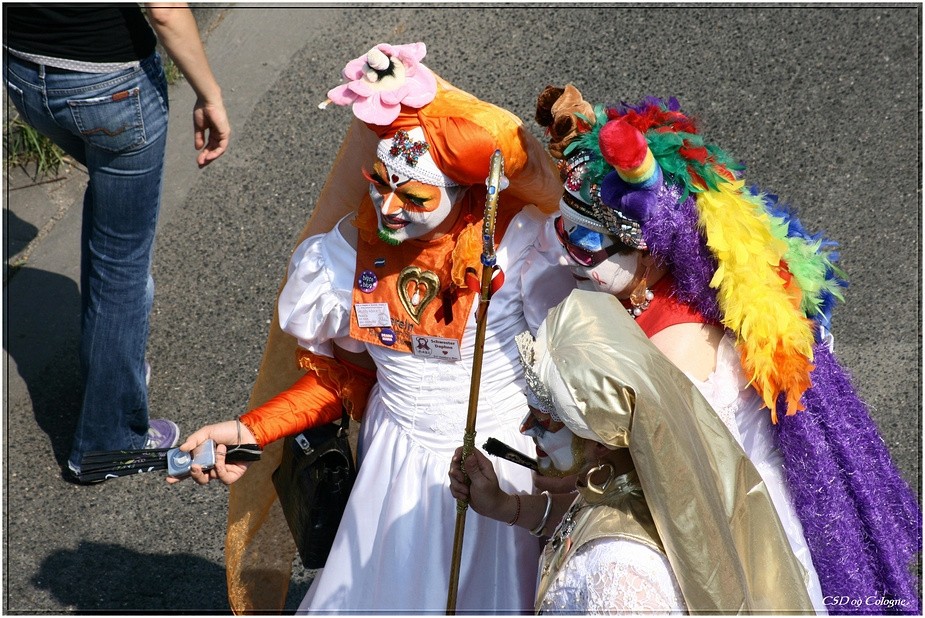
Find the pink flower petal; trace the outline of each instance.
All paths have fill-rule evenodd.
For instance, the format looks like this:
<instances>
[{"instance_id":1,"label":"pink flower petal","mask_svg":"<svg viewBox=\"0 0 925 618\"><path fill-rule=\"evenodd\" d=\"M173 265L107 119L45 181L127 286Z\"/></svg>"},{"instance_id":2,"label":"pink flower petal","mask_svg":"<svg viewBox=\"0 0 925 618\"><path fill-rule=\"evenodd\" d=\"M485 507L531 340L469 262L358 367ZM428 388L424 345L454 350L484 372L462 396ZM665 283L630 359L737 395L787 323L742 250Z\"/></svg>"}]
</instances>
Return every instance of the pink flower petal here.
<instances>
[{"instance_id":1,"label":"pink flower petal","mask_svg":"<svg viewBox=\"0 0 925 618\"><path fill-rule=\"evenodd\" d=\"M412 72L409 72L409 78L414 81L420 83L422 89L436 92L437 86L436 78L432 72L428 68L423 65L417 65L416 70Z\"/></svg>"},{"instance_id":2,"label":"pink flower petal","mask_svg":"<svg viewBox=\"0 0 925 618\"><path fill-rule=\"evenodd\" d=\"M353 105L353 111L356 117L362 121L368 123L382 126L386 126L393 122L398 116L400 111L400 105L387 105L383 104L378 96L374 95L373 97L358 100Z\"/></svg>"},{"instance_id":3,"label":"pink flower petal","mask_svg":"<svg viewBox=\"0 0 925 618\"><path fill-rule=\"evenodd\" d=\"M433 101L435 97L435 93L429 92L424 92L413 95L409 95L402 100L402 103L409 107L419 109Z\"/></svg>"},{"instance_id":4,"label":"pink flower petal","mask_svg":"<svg viewBox=\"0 0 925 618\"><path fill-rule=\"evenodd\" d=\"M343 84L328 91L327 96L332 102L338 105L351 105L357 98L356 94L351 90L349 84Z\"/></svg>"},{"instance_id":5,"label":"pink flower petal","mask_svg":"<svg viewBox=\"0 0 925 618\"><path fill-rule=\"evenodd\" d=\"M426 54L426 45L422 42L396 46L395 45L393 55L397 55L406 65L415 65L419 63Z\"/></svg>"},{"instance_id":6,"label":"pink flower petal","mask_svg":"<svg viewBox=\"0 0 925 618\"><path fill-rule=\"evenodd\" d=\"M356 80L349 83L348 85L353 92L359 97L363 98L371 96L379 91L372 87L372 85L363 80Z\"/></svg>"},{"instance_id":7,"label":"pink flower petal","mask_svg":"<svg viewBox=\"0 0 925 618\"><path fill-rule=\"evenodd\" d=\"M349 62L342 71L343 77L348 80L355 80L363 78L366 60L366 56L364 55Z\"/></svg>"},{"instance_id":8,"label":"pink flower petal","mask_svg":"<svg viewBox=\"0 0 925 618\"><path fill-rule=\"evenodd\" d=\"M418 71L415 76L408 79L406 83L407 85L408 94L402 102L410 107L419 108L431 102L435 98L436 90L436 80L432 73L428 71Z\"/></svg>"},{"instance_id":9,"label":"pink flower petal","mask_svg":"<svg viewBox=\"0 0 925 618\"><path fill-rule=\"evenodd\" d=\"M396 105L402 103L404 98L406 98L410 93L410 89L407 81L392 91L380 91L379 93L382 103Z\"/></svg>"}]
</instances>

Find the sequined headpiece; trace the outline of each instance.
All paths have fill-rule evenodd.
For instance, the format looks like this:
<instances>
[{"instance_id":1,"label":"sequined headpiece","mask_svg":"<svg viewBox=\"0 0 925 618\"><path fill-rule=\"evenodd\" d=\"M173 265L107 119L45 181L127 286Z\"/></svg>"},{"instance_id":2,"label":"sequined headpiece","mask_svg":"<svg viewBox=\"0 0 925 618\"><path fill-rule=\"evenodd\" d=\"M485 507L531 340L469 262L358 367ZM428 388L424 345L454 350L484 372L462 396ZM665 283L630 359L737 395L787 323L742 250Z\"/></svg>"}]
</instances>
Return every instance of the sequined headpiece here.
<instances>
[{"instance_id":1,"label":"sequined headpiece","mask_svg":"<svg viewBox=\"0 0 925 618\"><path fill-rule=\"evenodd\" d=\"M430 153L430 148L422 129L417 127L407 130L398 130L391 139L382 139L377 146L377 156L387 167L390 173L394 173L429 185L443 187L454 187L460 185L440 170Z\"/></svg>"},{"instance_id":2,"label":"sequined headpiece","mask_svg":"<svg viewBox=\"0 0 925 618\"><path fill-rule=\"evenodd\" d=\"M557 164L565 191L560 206L560 210L564 217L574 223L604 233L613 235L628 246L637 249L647 249L639 223L628 218L621 211L603 206L600 196L600 186L590 181L588 165L594 155L591 151L582 150L567 158L559 160Z\"/></svg>"},{"instance_id":3,"label":"sequined headpiece","mask_svg":"<svg viewBox=\"0 0 925 618\"><path fill-rule=\"evenodd\" d=\"M515 341L517 345L527 385L527 396L529 405L551 416L554 420L561 422L548 389L543 383L535 369L534 348L534 339L528 330L515 336Z\"/></svg>"}]
</instances>

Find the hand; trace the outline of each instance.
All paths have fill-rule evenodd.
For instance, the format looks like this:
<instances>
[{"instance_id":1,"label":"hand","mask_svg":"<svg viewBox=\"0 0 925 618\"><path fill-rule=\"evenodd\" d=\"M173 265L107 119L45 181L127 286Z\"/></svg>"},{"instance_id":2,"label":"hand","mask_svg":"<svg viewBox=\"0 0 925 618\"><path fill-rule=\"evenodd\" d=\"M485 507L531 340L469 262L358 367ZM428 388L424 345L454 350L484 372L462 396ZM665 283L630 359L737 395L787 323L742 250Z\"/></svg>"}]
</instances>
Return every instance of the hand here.
<instances>
[{"instance_id":1,"label":"hand","mask_svg":"<svg viewBox=\"0 0 925 618\"><path fill-rule=\"evenodd\" d=\"M190 472L190 478L200 485L205 485L213 479L217 479L227 485L233 483L245 473L251 462L239 462L226 464L225 457L227 450L226 445L257 443L256 439L246 425L235 420L205 426L190 435L179 447L182 451L189 452L210 438L217 444L215 456L216 462L215 467L208 471L203 471L201 465L192 465ZM184 479L168 476L166 481L171 484L179 482Z\"/></svg>"},{"instance_id":2,"label":"hand","mask_svg":"<svg viewBox=\"0 0 925 618\"><path fill-rule=\"evenodd\" d=\"M466 459L464 466L468 481L460 465L462 447L458 447L453 456L449 472L451 494L458 500L467 500L474 511L484 516L500 521L510 521L514 516L516 505L514 498L501 489L495 472L491 463L481 451L474 449Z\"/></svg>"},{"instance_id":3,"label":"hand","mask_svg":"<svg viewBox=\"0 0 925 618\"><path fill-rule=\"evenodd\" d=\"M231 131L225 108L223 103L215 104L207 104L200 99L196 102L193 112L194 134L194 143L196 150L200 151L197 160L199 167L203 168L224 153L228 144Z\"/></svg>"},{"instance_id":4,"label":"hand","mask_svg":"<svg viewBox=\"0 0 925 618\"><path fill-rule=\"evenodd\" d=\"M195 148L199 153L197 160L200 169L225 153L231 131L220 88L211 70L204 50L195 18L186 3L169 3L149 2L145 4L148 21L155 31L159 42L190 84L197 96L193 111L194 137Z\"/></svg>"}]
</instances>

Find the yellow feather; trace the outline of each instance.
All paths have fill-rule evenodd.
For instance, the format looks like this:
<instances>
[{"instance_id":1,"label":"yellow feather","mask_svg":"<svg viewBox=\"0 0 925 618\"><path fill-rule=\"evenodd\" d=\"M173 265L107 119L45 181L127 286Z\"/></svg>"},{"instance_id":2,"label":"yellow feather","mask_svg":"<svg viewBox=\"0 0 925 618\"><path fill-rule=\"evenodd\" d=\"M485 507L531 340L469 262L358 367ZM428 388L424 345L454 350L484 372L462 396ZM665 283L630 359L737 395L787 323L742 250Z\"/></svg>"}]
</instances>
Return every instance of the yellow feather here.
<instances>
[{"instance_id":1,"label":"yellow feather","mask_svg":"<svg viewBox=\"0 0 925 618\"><path fill-rule=\"evenodd\" d=\"M724 316L723 323L736 334L746 373L776 418L775 404L778 396L787 390L789 406L793 407L807 386L813 338L811 326L801 311L793 290L788 290L779 273L781 262L788 249L788 244L778 236L780 222L767 214L759 198L745 191L743 181L722 183L717 189L697 194L696 201L707 244L719 264L709 285L717 290L717 298ZM792 362L779 362L790 358Z\"/></svg>"}]
</instances>

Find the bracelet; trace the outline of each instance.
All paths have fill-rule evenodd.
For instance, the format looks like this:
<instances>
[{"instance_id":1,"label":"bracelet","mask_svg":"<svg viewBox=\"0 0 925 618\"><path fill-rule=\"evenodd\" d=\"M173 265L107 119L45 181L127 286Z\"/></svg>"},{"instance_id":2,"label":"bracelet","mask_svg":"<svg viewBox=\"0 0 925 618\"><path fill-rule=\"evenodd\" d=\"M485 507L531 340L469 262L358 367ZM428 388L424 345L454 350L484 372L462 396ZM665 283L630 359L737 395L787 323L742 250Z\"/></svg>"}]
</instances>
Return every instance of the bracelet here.
<instances>
[{"instance_id":1,"label":"bracelet","mask_svg":"<svg viewBox=\"0 0 925 618\"><path fill-rule=\"evenodd\" d=\"M538 526L530 531L531 535L538 537L542 536L543 531L545 528L552 509L552 498L549 491L543 491L542 494L546 499L546 508L542 519Z\"/></svg>"},{"instance_id":2,"label":"bracelet","mask_svg":"<svg viewBox=\"0 0 925 618\"><path fill-rule=\"evenodd\" d=\"M521 510L521 498L519 494L513 494L516 501L516 508L515 513L513 517L507 524L508 526L512 526L516 523L519 518Z\"/></svg>"},{"instance_id":3,"label":"bracelet","mask_svg":"<svg viewBox=\"0 0 925 618\"><path fill-rule=\"evenodd\" d=\"M227 450L225 454L231 453L236 451L240 448L241 444L241 426L240 415L235 417L236 424L236 428L237 434L236 443L233 448Z\"/></svg>"}]
</instances>

